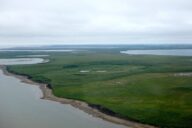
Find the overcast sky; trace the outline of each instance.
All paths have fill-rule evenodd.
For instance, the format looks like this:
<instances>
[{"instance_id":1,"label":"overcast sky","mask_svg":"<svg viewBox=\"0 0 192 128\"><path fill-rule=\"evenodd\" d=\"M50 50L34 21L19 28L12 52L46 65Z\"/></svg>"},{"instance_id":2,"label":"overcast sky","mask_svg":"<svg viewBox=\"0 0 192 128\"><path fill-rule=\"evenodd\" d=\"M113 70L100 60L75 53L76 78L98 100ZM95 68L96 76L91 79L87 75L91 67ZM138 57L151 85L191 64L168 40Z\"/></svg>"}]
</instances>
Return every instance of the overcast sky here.
<instances>
[{"instance_id":1,"label":"overcast sky","mask_svg":"<svg viewBox=\"0 0 192 128\"><path fill-rule=\"evenodd\" d=\"M116 44L123 43L121 44L140 43L154 44L161 43L185 43L192 44L192 0L0 0L0 46L7 45L26 45L53 44L51 45L60 44L86 44L90 43L95 44L111 43Z\"/></svg>"}]
</instances>

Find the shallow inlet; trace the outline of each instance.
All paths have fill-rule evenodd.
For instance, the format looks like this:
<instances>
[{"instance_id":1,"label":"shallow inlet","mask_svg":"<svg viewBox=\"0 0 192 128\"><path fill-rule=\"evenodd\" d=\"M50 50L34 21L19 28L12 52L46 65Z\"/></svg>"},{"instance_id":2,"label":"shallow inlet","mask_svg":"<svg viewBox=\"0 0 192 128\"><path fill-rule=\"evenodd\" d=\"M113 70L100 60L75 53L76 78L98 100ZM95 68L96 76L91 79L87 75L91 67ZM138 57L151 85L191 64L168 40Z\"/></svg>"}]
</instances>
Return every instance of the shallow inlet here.
<instances>
[{"instance_id":1,"label":"shallow inlet","mask_svg":"<svg viewBox=\"0 0 192 128\"><path fill-rule=\"evenodd\" d=\"M162 55L177 56L192 56L192 49L169 49L165 50L133 50L121 51L120 53L128 54L133 55Z\"/></svg>"},{"instance_id":2,"label":"shallow inlet","mask_svg":"<svg viewBox=\"0 0 192 128\"><path fill-rule=\"evenodd\" d=\"M11 59L0 59L0 65L21 65L36 64L43 63L46 61L44 59L40 58L14 58L16 59L13 58Z\"/></svg>"},{"instance_id":3,"label":"shallow inlet","mask_svg":"<svg viewBox=\"0 0 192 128\"><path fill-rule=\"evenodd\" d=\"M1 102L0 109L0 128L126 128L126 126L118 125L92 116L78 109L71 106L72 105L61 104L57 102L40 99L42 97L42 93L38 86L25 83L23 83L18 79L12 76L8 76L4 75L0 69L0 104ZM11 64L13 64L13 60L12 62Z\"/></svg>"}]
</instances>

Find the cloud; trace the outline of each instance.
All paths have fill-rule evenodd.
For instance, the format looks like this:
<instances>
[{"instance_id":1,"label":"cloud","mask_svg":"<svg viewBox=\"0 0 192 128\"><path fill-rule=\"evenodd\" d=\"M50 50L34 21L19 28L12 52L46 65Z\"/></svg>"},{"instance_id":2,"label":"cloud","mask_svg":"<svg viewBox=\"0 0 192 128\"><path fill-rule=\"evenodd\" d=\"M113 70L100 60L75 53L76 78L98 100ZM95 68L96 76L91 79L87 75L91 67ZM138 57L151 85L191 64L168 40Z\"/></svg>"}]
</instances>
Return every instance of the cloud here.
<instances>
[{"instance_id":1,"label":"cloud","mask_svg":"<svg viewBox=\"0 0 192 128\"><path fill-rule=\"evenodd\" d=\"M135 43L176 43L181 42L192 43L192 4L191 0L143 0L99 0L95 1L85 0L33 0L25 1L27 0L0 0L0 43L15 44L22 44L47 43L81 43L98 42L102 43L104 42L108 43L112 42Z\"/></svg>"}]
</instances>

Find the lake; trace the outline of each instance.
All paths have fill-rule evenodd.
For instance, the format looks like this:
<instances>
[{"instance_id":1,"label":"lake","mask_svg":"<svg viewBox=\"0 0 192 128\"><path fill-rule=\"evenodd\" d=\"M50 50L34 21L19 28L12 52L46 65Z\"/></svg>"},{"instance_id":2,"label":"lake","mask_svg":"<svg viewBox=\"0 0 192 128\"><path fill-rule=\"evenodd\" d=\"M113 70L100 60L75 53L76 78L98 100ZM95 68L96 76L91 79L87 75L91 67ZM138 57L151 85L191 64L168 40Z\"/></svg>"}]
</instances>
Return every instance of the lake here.
<instances>
[{"instance_id":1,"label":"lake","mask_svg":"<svg viewBox=\"0 0 192 128\"><path fill-rule=\"evenodd\" d=\"M26 64L24 65L32 64L36 64L46 62L48 62L43 60L45 59L39 58L17 58L15 59L0 59L0 65L17 65Z\"/></svg>"},{"instance_id":2,"label":"lake","mask_svg":"<svg viewBox=\"0 0 192 128\"><path fill-rule=\"evenodd\" d=\"M0 49L0 52L72 52L75 50L69 50L59 49L53 50L55 49L51 50L40 50L42 49L38 50L33 49L35 50L16 50L4 49Z\"/></svg>"},{"instance_id":3,"label":"lake","mask_svg":"<svg viewBox=\"0 0 192 128\"><path fill-rule=\"evenodd\" d=\"M178 56L192 56L192 49L169 49L169 50L167 49L165 50L133 50L121 51L121 53L133 55L163 55Z\"/></svg>"},{"instance_id":4,"label":"lake","mask_svg":"<svg viewBox=\"0 0 192 128\"><path fill-rule=\"evenodd\" d=\"M39 99L42 97L42 93L38 86L25 83L22 82L18 79L12 76L7 76L3 74L2 70L0 70L0 104L1 102L0 109L0 128L128 128L124 126L105 121L99 118L94 117L80 110L69 105L47 100ZM15 64L24 64L24 62L17 59L11 60L0 60L0 66L4 61L4 64L9 64L8 62L10 61L11 65L13 65L15 60ZM36 60L33 58L29 61L34 64L36 63L40 63L43 61L33 62ZM25 62L28 64L30 62Z\"/></svg>"}]
</instances>

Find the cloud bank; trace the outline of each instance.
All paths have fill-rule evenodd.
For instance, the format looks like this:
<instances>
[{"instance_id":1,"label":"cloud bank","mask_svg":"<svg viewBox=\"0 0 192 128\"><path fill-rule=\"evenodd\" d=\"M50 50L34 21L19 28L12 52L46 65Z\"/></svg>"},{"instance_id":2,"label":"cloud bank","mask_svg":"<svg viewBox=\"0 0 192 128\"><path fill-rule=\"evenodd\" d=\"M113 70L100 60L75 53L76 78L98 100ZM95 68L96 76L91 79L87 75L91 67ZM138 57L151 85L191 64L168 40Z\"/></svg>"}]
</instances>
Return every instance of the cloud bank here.
<instances>
[{"instance_id":1,"label":"cloud bank","mask_svg":"<svg viewBox=\"0 0 192 128\"><path fill-rule=\"evenodd\" d=\"M83 44L92 43L128 43L126 44L135 43L192 43L192 0L116 0L98 0L94 1L86 0L23 0L0 0L0 45L20 45L43 44L72 44L85 43Z\"/></svg>"}]
</instances>

